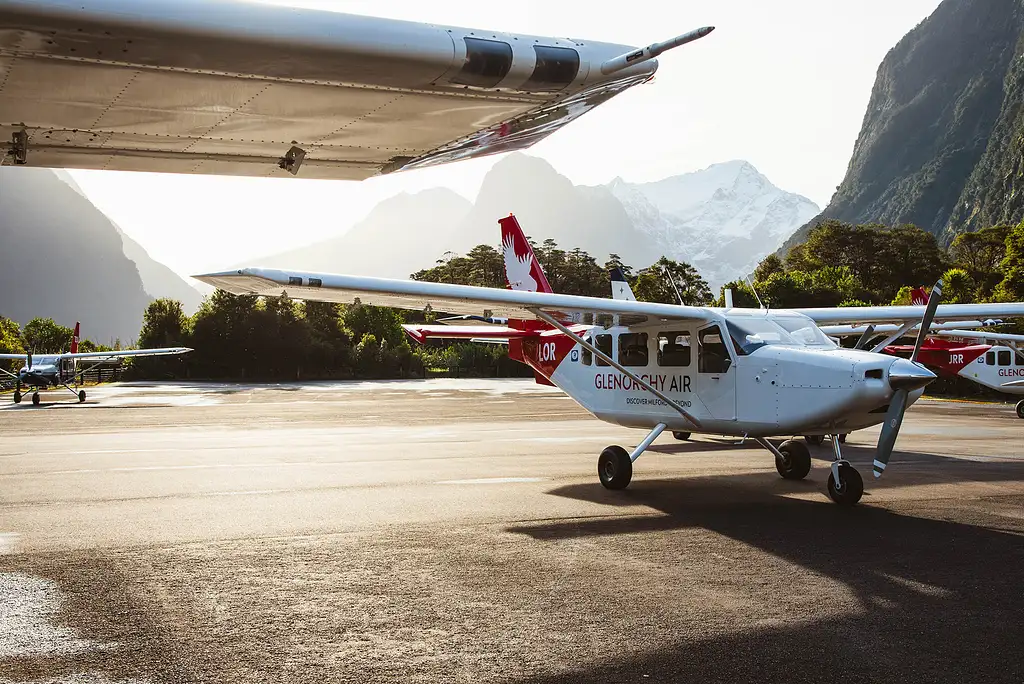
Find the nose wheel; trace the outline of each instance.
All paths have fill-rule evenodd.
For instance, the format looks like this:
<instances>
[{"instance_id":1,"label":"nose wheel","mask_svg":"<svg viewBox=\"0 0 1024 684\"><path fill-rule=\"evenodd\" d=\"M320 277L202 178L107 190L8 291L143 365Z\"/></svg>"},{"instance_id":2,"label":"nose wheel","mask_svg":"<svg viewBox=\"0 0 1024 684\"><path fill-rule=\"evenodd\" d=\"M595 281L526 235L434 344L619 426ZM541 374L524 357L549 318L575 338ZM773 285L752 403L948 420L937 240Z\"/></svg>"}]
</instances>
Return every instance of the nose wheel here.
<instances>
[{"instance_id":1,"label":"nose wheel","mask_svg":"<svg viewBox=\"0 0 1024 684\"><path fill-rule=\"evenodd\" d=\"M14 392L13 400L15 404L17 404L21 403L22 398L22 394L19 389Z\"/></svg>"},{"instance_id":2,"label":"nose wheel","mask_svg":"<svg viewBox=\"0 0 1024 684\"><path fill-rule=\"evenodd\" d=\"M830 473L827 484L827 494L835 503L845 506L853 506L861 499L864 490L862 478L857 470L847 462L837 462L833 468L833 473ZM839 480L836 479L835 470L839 472Z\"/></svg>"}]
</instances>

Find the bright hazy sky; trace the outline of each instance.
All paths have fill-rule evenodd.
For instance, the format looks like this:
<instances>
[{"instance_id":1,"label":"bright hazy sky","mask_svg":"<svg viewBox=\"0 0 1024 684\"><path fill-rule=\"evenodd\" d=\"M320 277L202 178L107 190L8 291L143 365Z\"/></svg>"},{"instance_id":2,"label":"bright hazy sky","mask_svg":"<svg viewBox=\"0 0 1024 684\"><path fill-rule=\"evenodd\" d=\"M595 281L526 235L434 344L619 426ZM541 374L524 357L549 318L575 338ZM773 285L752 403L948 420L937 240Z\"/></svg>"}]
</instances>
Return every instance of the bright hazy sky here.
<instances>
[{"instance_id":1,"label":"bright hazy sky","mask_svg":"<svg viewBox=\"0 0 1024 684\"><path fill-rule=\"evenodd\" d=\"M646 45L707 24L718 27L708 38L663 54L655 81L618 95L527 151L546 160L577 184L600 184L619 176L630 181L654 180L733 159L747 159L779 187L805 195L824 208L844 175L880 61L897 41L936 8L941 0L771 0L690 0L605 4L606 9L581 11L582 3L528 0L513 3L454 0L265 0L282 4L475 28ZM261 256L343 233L386 196L444 185L473 200L485 173L500 156L356 182L239 178L85 171L71 172L89 197L157 260L186 275L236 266L241 262L257 265Z\"/></svg>"}]
</instances>

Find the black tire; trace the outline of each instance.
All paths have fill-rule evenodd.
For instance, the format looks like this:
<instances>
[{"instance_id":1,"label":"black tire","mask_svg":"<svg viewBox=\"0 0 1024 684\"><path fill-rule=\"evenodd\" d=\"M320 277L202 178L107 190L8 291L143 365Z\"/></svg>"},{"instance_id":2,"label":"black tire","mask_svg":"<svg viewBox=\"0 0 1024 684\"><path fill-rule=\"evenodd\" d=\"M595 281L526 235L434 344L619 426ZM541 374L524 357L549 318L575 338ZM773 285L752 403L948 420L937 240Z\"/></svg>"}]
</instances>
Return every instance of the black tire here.
<instances>
[{"instance_id":1,"label":"black tire","mask_svg":"<svg viewBox=\"0 0 1024 684\"><path fill-rule=\"evenodd\" d=\"M680 441L685 441L689 440L691 436L690 432L677 431L673 431L673 437Z\"/></svg>"},{"instance_id":2,"label":"black tire","mask_svg":"<svg viewBox=\"0 0 1024 684\"><path fill-rule=\"evenodd\" d=\"M32 398L32 402L33 406L39 406L40 402L40 398L38 393L33 393Z\"/></svg>"},{"instance_id":3,"label":"black tire","mask_svg":"<svg viewBox=\"0 0 1024 684\"><path fill-rule=\"evenodd\" d=\"M834 475L830 472L827 485L827 492L830 498L836 503L843 506L853 506L861 499L864 490L862 478L858 471L848 464L843 463L839 466L840 470L840 475L843 485L841 489L837 489Z\"/></svg>"},{"instance_id":4,"label":"black tire","mask_svg":"<svg viewBox=\"0 0 1024 684\"><path fill-rule=\"evenodd\" d=\"M1021 401L1016 404L1016 413L1019 418L1024 419L1024 400Z\"/></svg>"},{"instance_id":5,"label":"black tire","mask_svg":"<svg viewBox=\"0 0 1024 684\"><path fill-rule=\"evenodd\" d=\"M809 444L815 446L821 445L824 440L824 435L805 435L804 440Z\"/></svg>"},{"instance_id":6,"label":"black tire","mask_svg":"<svg viewBox=\"0 0 1024 684\"><path fill-rule=\"evenodd\" d=\"M86 393L84 390L80 390L78 394L78 398L80 403L84 403L86 399Z\"/></svg>"},{"instance_id":7,"label":"black tire","mask_svg":"<svg viewBox=\"0 0 1024 684\"><path fill-rule=\"evenodd\" d=\"M22 400L22 395L20 391L16 390L13 397L14 403L19 404Z\"/></svg>"},{"instance_id":8,"label":"black tire","mask_svg":"<svg viewBox=\"0 0 1024 684\"><path fill-rule=\"evenodd\" d=\"M785 479L796 480L805 478L811 470L811 459L809 451L805 445L795 440L787 440L777 447L783 458L776 456L775 460L778 473Z\"/></svg>"},{"instance_id":9,"label":"black tire","mask_svg":"<svg viewBox=\"0 0 1024 684\"><path fill-rule=\"evenodd\" d=\"M631 480L632 472L632 463L627 452L621 446L609 446L601 453L598 463L598 474L603 486L612 490L621 490L628 486Z\"/></svg>"}]
</instances>

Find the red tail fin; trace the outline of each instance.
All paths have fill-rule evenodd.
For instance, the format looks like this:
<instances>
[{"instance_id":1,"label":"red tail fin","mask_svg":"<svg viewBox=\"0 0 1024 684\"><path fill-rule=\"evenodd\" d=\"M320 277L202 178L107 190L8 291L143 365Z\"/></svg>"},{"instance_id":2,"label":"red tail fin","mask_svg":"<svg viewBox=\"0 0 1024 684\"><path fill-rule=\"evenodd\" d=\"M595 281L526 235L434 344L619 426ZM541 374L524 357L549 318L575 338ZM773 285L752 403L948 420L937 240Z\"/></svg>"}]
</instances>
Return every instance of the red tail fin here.
<instances>
[{"instance_id":1,"label":"red tail fin","mask_svg":"<svg viewBox=\"0 0 1024 684\"><path fill-rule=\"evenodd\" d=\"M917 287L912 290L911 295L911 304L916 306L920 305L921 306L927 305L929 298L929 293L922 287Z\"/></svg>"},{"instance_id":2,"label":"red tail fin","mask_svg":"<svg viewBox=\"0 0 1024 684\"><path fill-rule=\"evenodd\" d=\"M70 353L74 354L78 352L79 347L80 327L80 323L76 322L70 349Z\"/></svg>"},{"instance_id":3,"label":"red tail fin","mask_svg":"<svg viewBox=\"0 0 1024 684\"><path fill-rule=\"evenodd\" d=\"M502 238L502 248L504 256L506 281L509 288L513 290L552 293L553 291L540 265L515 216L511 214L507 217L499 220Z\"/></svg>"}]
</instances>

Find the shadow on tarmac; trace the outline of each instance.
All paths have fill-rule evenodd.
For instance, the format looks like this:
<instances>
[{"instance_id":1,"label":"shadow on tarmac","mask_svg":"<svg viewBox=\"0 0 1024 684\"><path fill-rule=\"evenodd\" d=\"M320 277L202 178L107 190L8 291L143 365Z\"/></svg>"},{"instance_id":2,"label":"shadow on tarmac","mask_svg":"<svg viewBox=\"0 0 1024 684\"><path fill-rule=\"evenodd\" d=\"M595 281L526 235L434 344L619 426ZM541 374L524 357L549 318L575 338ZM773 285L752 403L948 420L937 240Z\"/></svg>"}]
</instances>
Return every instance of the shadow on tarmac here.
<instances>
[{"instance_id":1,"label":"shadow on tarmac","mask_svg":"<svg viewBox=\"0 0 1024 684\"><path fill-rule=\"evenodd\" d=\"M869 505L845 509L826 500L808 501L786 497L782 494L821 488L820 483L771 481L763 473L634 482L626 491L610 492L597 483L558 487L549 494L616 507L646 505L661 514L516 526L507 530L545 541L669 531L692 527L708 529L787 561L810 573L840 582L860 600L861 613L799 625L767 626L735 634L679 642L670 648L644 652L642 645L631 645L625 658L616 658L613 643L604 662L557 676L540 676L520 680L534 683L648 681L697 682L1024 682L1024 589L1024 516L1005 517L984 510L961 512L946 505L936 517L954 512L962 520L934 519ZM1024 465L1002 463L997 470L986 469L992 479L1023 479ZM990 504L1023 510L1024 496L987 499ZM958 463L942 463L944 474L953 482L960 473ZM901 508L928 515L928 502L914 501ZM763 600L791 603L795 597L765 595ZM629 577L619 577L623 592L631 591ZM920 454L903 454L912 458L939 459ZM966 463L966 469L988 464Z\"/></svg>"}]
</instances>

